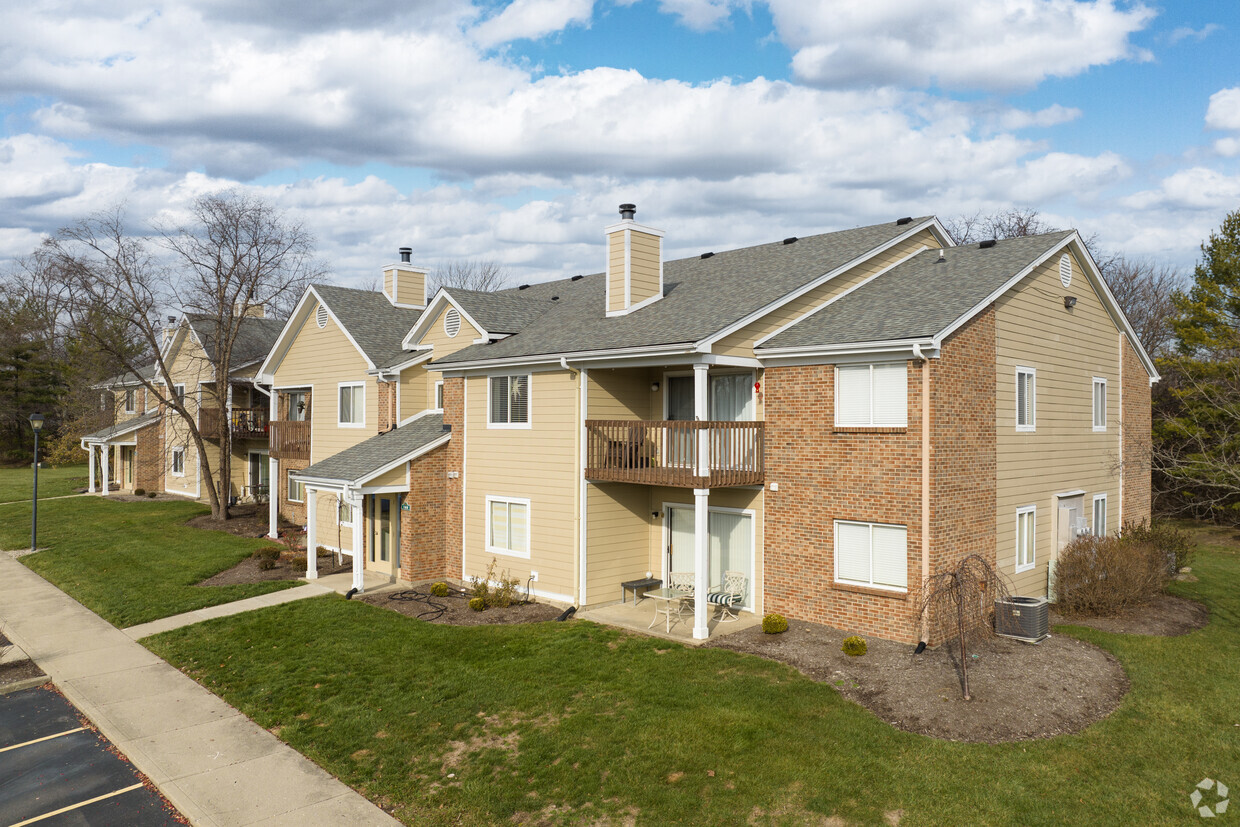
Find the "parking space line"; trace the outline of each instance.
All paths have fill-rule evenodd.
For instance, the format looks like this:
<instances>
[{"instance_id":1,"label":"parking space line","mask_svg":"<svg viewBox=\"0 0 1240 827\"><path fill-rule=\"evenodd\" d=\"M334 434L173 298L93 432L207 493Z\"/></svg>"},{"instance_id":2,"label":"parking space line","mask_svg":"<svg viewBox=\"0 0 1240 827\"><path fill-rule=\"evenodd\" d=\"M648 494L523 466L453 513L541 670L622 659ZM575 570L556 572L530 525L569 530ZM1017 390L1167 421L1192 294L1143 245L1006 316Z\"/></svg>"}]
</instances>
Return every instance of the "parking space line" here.
<instances>
[{"instance_id":1,"label":"parking space line","mask_svg":"<svg viewBox=\"0 0 1240 827\"><path fill-rule=\"evenodd\" d=\"M31 740L23 743L1 748L0 753L61 737L67 735L82 731L86 728L84 727L78 727L73 729Z\"/></svg>"},{"instance_id":2,"label":"parking space line","mask_svg":"<svg viewBox=\"0 0 1240 827\"><path fill-rule=\"evenodd\" d=\"M16 823L10 827L23 827L63 813L78 809L94 803L126 793L143 787L143 783L137 783L128 787L109 793L75 804Z\"/></svg>"}]
</instances>

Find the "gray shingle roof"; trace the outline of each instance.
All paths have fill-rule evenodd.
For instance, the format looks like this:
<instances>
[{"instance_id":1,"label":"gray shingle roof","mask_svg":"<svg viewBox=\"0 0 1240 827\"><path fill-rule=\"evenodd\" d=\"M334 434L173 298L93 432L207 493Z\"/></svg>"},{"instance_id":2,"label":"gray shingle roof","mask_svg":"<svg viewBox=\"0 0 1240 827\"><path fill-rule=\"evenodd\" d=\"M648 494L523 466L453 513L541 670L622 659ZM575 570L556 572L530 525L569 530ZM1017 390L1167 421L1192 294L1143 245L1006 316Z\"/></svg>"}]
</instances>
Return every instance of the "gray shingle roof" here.
<instances>
[{"instance_id":1,"label":"gray shingle roof","mask_svg":"<svg viewBox=\"0 0 1240 827\"><path fill-rule=\"evenodd\" d=\"M134 431L158 421L160 416L158 411L153 411L143 415L108 427L84 436L82 439L86 441L108 441L118 436Z\"/></svg>"},{"instance_id":2,"label":"gray shingle roof","mask_svg":"<svg viewBox=\"0 0 1240 827\"><path fill-rule=\"evenodd\" d=\"M491 344L470 346L431 363L445 366L468 361L698 342L794 290L919 225L924 218L903 226L894 222L802 238L790 245L778 242L718 253L707 259L696 257L664 262L664 298L626 316L608 318L605 314L605 274L593 274L577 281L563 280L535 285L524 291L512 289L493 294L499 298L515 296L531 305L546 307L518 333Z\"/></svg>"},{"instance_id":3,"label":"gray shingle roof","mask_svg":"<svg viewBox=\"0 0 1240 827\"><path fill-rule=\"evenodd\" d=\"M405 361L410 352L404 351L400 343L416 323L423 311L394 307L381 292L315 284L314 289L376 367L383 368Z\"/></svg>"},{"instance_id":4,"label":"gray shingle roof","mask_svg":"<svg viewBox=\"0 0 1240 827\"><path fill-rule=\"evenodd\" d=\"M982 250L976 243L944 249L945 260L939 264L939 250L926 250L770 339L757 349L817 347L866 342L899 340L934 336L956 321L1020 271L1072 234L1070 230L1042 235L998 241L994 247Z\"/></svg>"},{"instance_id":5,"label":"gray shingle roof","mask_svg":"<svg viewBox=\"0 0 1240 827\"><path fill-rule=\"evenodd\" d=\"M239 367L264 358L274 344L285 324L284 319L247 317L239 321L237 335L233 345L231 363L233 367ZM187 314L186 319L201 343L208 359L213 362L216 358L216 317L200 314Z\"/></svg>"},{"instance_id":6,"label":"gray shingle roof","mask_svg":"<svg viewBox=\"0 0 1240 827\"><path fill-rule=\"evenodd\" d=\"M93 386L97 388L106 388L116 386L129 386L142 384L143 378L149 381L155 378L157 371L156 364L151 364L140 369L136 374L128 372L111 377Z\"/></svg>"},{"instance_id":7,"label":"gray shingle roof","mask_svg":"<svg viewBox=\"0 0 1240 827\"><path fill-rule=\"evenodd\" d=\"M446 287L446 292L488 333L514 334L526 328L552 307L551 303L545 299L527 298L524 291L483 292Z\"/></svg>"},{"instance_id":8,"label":"gray shingle roof","mask_svg":"<svg viewBox=\"0 0 1240 827\"><path fill-rule=\"evenodd\" d=\"M353 483L394 462L450 432L444 425L442 414L429 414L403 426L376 436L295 473L299 477Z\"/></svg>"}]
</instances>

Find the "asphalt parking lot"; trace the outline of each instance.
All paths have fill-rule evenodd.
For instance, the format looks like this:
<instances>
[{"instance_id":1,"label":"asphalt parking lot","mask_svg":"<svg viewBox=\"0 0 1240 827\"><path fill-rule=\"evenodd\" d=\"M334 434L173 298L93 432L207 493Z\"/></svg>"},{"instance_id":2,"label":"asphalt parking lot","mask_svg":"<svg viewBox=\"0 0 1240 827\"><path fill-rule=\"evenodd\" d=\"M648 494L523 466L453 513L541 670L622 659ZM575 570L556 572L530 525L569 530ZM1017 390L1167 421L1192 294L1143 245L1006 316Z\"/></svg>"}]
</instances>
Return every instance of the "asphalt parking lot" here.
<instances>
[{"instance_id":1,"label":"asphalt parking lot","mask_svg":"<svg viewBox=\"0 0 1240 827\"><path fill-rule=\"evenodd\" d=\"M49 684L0 696L0 824L9 827L31 824L44 826L85 825L92 827L154 827L187 823L158 792L146 784L132 764L82 718L74 706Z\"/></svg>"}]
</instances>

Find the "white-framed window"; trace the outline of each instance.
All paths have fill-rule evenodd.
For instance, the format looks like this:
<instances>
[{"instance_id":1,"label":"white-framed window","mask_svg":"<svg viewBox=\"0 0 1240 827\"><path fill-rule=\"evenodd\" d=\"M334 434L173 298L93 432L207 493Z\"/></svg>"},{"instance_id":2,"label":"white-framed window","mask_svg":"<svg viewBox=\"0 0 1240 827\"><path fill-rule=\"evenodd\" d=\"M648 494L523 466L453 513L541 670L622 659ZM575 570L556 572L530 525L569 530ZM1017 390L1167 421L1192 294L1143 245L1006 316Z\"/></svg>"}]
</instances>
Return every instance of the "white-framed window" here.
<instances>
[{"instance_id":1,"label":"white-framed window","mask_svg":"<svg viewBox=\"0 0 1240 827\"><path fill-rule=\"evenodd\" d=\"M1016 431L1034 432L1036 428L1036 369L1027 367L1016 367Z\"/></svg>"},{"instance_id":2,"label":"white-framed window","mask_svg":"<svg viewBox=\"0 0 1240 827\"><path fill-rule=\"evenodd\" d=\"M530 528L530 499L486 496L486 520L487 552L525 558L530 558L529 544Z\"/></svg>"},{"instance_id":3,"label":"white-framed window","mask_svg":"<svg viewBox=\"0 0 1240 827\"><path fill-rule=\"evenodd\" d=\"M185 449L181 447L172 448L171 459L171 472L172 476L185 477L185 465L184 463Z\"/></svg>"},{"instance_id":4,"label":"white-framed window","mask_svg":"<svg viewBox=\"0 0 1240 827\"><path fill-rule=\"evenodd\" d=\"M1092 504L1093 508L1093 518L1092 529L1095 536L1105 536L1107 533L1107 494L1104 493L1093 496Z\"/></svg>"},{"instance_id":5,"label":"white-framed window","mask_svg":"<svg viewBox=\"0 0 1240 827\"><path fill-rule=\"evenodd\" d=\"M442 380L435 382L434 391L434 410L442 411L444 407L444 383Z\"/></svg>"},{"instance_id":6,"label":"white-framed window","mask_svg":"<svg viewBox=\"0 0 1240 827\"><path fill-rule=\"evenodd\" d=\"M511 428L530 428L530 392L531 376L527 374L517 375L490 376L489 380L488 427Z\"/></svg>"},{"instance_id":7,"label":"white-framed window","mask_svg":"<svg viewBox=\"0 0 1240 827\"><path fill-rule=\"evenodd\" d=\"M125 390L124 403L124 413L134 413L136 410L136 390L132 389Z\"/></svg>"},{"instance_id":8,"label":"white-framed window","mask_svg":"<svg viewBox=\"0 0 1240 827\"><path fill-rule=\"evenodd\" d=\"M1092 431L1097 432L1105 432L1107 428L1107 379L1098 377L1094 377L1092 381Z\"/></svg>"},{"instance_id":9,"label":"white-framed window","mask_svg":"<svg viewBox=\"0 0 1240 827\"><path fill-rule=\"evenodd\" d=\"M300 481L292 478L293 470L288 470L287 498L289 502L294 502L301 503L305 501L305 493L304 484Z\"/></svg>"},{"instance_id":10,"label":"white-framed window","mask_svg":"<svg viewBox=\"0 0 1240 827\"><path fill-rule=\"evenodd\" d=\"M338 427L365 427L365 383L339 383L338 388Z\"/></svg>"},{"instance_id":11,"label":"white-framed window","mask_svg":"<svg viewBox=\"0 0 1240 827\"><path fill-rule=\"evenodd\" d=\"M287 394L287 417L288 421L306 421L308 414L308 394L304 391L295 391Z\"/></svg>"},{"instance_id":12,"label":"white-framed window","mask_svg":"<svg viewBox=\"0 0 1240 827\"><path fill-rule=\"evenodd\" d=\"M1016 549L1015 570L1019 573L1033 568L1036 563L1036 506L1031 505L1017 508L1016 531Z\"/></svg>"},{"instance_id":13,"label":"white-framed window","mask_svg":"<svg viewBox=\"0 0 1240 827\"><path fill-rule=\"evenodd\" d=\"M850 365L841 365L836 367L835 422L836 426L881 427L907 427L907 365L901 362L897 363Z\"/></svg>"},{"instance_id":14,"label":"white-framed window","mask_svg":"<svg viewBox=\"0 0 1240 827\"><path fill-rule=\"evenodd\" d=\"M354 521L354 509L353 505L343 498L338 499L337 518L338 524L345 527L352 526Z\"/></svg>"},{"instance_id":15,"label":"white-framed window","mask_svg":"<svg viewBox=\"0 0 1240 827\"><path fill-rule=\"evenodd\" d=\"M186 388L184 384L177 383L173 387L173 392L174 396L180 405L183 407L185 403L186 393Z\"/></svg>"},{"instance_id":16,"label":"white-framed window","mask_svg":"<svg viewBox=\"0 0 1240 827\"><path fill-rule=\"evenodd\" d=\"M889 590L906 591L908 574L907 545L907 530L905 526L838 520L834 521L835 550L835 578L837 582Z\"/></svg>"}]
</instances>

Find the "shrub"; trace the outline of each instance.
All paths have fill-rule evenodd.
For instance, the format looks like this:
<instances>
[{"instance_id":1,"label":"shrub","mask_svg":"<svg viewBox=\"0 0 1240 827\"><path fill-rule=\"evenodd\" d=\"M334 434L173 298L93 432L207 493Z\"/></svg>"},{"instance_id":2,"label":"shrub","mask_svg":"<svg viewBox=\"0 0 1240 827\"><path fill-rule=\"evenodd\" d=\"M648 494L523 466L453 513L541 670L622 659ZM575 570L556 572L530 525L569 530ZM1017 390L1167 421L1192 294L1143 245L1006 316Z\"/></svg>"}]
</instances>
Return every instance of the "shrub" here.
<instances>
[{"instance_id":1,"label":"shrub","mask_svg":"<svg viewBox=\"0 0 1240 827\"><path fill-rule=\"evenodd\" d=\"M445 597L449 595L449 588L446 582L435 582L431 587L430 592L431 596L441 597Z\"/></svg>"},{"instance_id":2,"label":"shrub","mask_svg":"<svg viewBox=\"0 0 1240 827\"><path fill-rule=\"evenodd\" d=\"M1065 615L1088 616L1105 616L1122 612L1148 601L1161 591L1169 576L1165 555L1153 543L1129 537L1109 537L1083 536L1069 543L1060 553L1056 569L1055 586L1058 610Z\"/></svg>"},{"instance_id":3,"label":"shrub","mask_svg":"<svg viewBox=\"0 0 1240 827\"><path fill-rule=\"evenodd\" d=\"M264 571L271 570L276 567L276 561L272 559L262 558L258 562L258 569Z\"/></svg>"},{"instance_id":4,"label":"shrub","mask_svg":"<svg viewBox=\"0 0 1240 827\"><path fill-rule=\"evenodd\" d=\"M157 494L157 492L153 491L147 493L147 497L152 499L156 498Z\"/></svg>"},{"instance_id":5,"label":"shrub","mask_svg":"<svg viewBox=\"0 0 1240 827\"><path fill-rule=\"evenodd\" d=\"M867 645L864 638L857 636L849 636L843 640L842 650L845 654L853 657L865 655L867 651Z\"/></svg>"},{"instance_id":6,"label":"shrub","mask_svg":"<svg viewBox=\"0 0 1240 827\"><path fill-rule=\"evenodd\" d=\"M783 615L772 613L764 616L762 623L763 632L767 634L777 634L786 632L789 627L787 619Z\"/></svg>"},{"instance_id":7,"label":"shrub","mask_svg":"<svg viewBox=\"0 0 1240 827\"><path fill-rule=\"evenodd\" d=\"M497 578L495 571L497 559L493 558L485 574L481 577L471 577L471 592L475 598L483 600L486 606L502 608L510 606L515 601L520 581L512 577L507 569L503 570ZM492 586L491 582L498 582L498 586Z\"/></svg>"},{"instance_id":8,"label":"shrub","mask_svg":"<svg viewBox=\"0 0 1240 827\"><path fill-rule=\"evenodd\" d=\"M1195 546L1189 533L1176 528L1168 523L1159 521L1148 524L1144 520L1140 523L1129 523L1122 528L1119 535L1122 540L1151 544L1164 555L1169 574L1173 576L1190 563L1195 551Z\"/></svg>"},{"instance_id":9,"label":"shrub","mask_svg":"<svg viewBox=\"0 0 1240 827\"><path fill-rule=\"evenodd\" d=\"M146 492L144 488L135 488L133 494L139 497L145 496Z\"/></svg>"},{"instance_id":10,"label":"shrub","mask_svg":"<svg viewBox=\"0 0 1240 827\"><path fill-rule=\"evenodd\" d=\"M290 564L293 568L301 571L305 571L309 560L305 554L300 554L298 555L293 555L290 559Z\"/></svg>"},{"instance_id":11,"label":"shrub","mask_svg":"<svg viewBox=\"0 0 1240 827\"><path fill-rule=\"evenodd\" d=\"M283 551L281 547L273 545L269 545L260 548L253 554L261 560L269 560L274 562L279 559Z\"/></svg>"},{"instance_id":12,"label":"shrub","mask_svg":"<svg viewBox=\"0 0 1240 827\"><path fill-rule=\"evenodd\" d=\"M331 550L324 546L320 545L316 547L316 556L329 556L332 554Z\"/></svg>"},{"instance_id":13,"label":"shrub","mask_svg":"<svg viewBox=\"0 0 1240 827\"><path fill-rule=\"evenodd\" d=\"M474 597L470 599L468 604L470 609L477 612L483 611L486 605L485 600L479 597Z\"/></svg>"}]
</instances>

